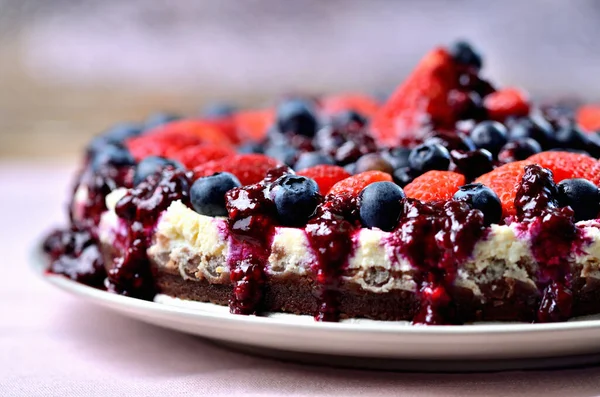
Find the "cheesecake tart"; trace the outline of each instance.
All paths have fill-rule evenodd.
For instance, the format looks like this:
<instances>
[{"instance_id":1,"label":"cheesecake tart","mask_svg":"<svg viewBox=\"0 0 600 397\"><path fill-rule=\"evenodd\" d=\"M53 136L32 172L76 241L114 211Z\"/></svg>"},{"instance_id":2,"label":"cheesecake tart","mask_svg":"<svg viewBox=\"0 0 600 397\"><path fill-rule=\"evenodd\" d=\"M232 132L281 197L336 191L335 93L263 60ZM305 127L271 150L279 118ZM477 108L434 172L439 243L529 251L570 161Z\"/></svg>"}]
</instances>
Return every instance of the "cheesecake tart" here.
<instances>
[{"instance_id":1,"label":"cheesecake tart","mask_svg":"<svg viewBox=\"0 0 600 397\"><path fill-rule=\"evenodd\" d=\"M522 88L495 86L482 76L482 55L465 41L431 50L388 98L382 101L366 95L293 96L281 100L272 108L241 111L225 105L211 107L200 116L186 118L158 113L142 123L118 124L93 139L87 147L69 205L69 226L50 233L44 243L49 271L110 292L150 301L158 294L228 306L233 314L254 315L275 312L313 315L317 321L337 321L343 317L410 321L415 324L456 325L478 321L554 322L600 312L600 161L600 106L571 103L533 103Z\"/></svg>"}]
</instances>

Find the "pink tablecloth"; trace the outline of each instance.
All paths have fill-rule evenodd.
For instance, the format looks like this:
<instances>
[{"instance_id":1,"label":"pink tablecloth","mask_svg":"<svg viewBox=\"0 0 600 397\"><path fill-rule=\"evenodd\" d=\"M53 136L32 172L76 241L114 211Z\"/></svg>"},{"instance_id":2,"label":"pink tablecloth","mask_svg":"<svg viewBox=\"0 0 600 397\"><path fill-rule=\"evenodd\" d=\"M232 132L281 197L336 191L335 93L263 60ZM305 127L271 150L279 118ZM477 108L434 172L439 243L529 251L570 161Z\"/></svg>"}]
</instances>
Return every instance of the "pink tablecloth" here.
<instances>
[{"instance_id":1,"label":"pink tablecloth","mask_svg":"<svg viewBox=\"0 0 600 397\"><path fill-rule=\"evenodd\" d=\"M390 373L305 366L257 358L225 350L197 338L137 322L82 302L44 283L28 269L27 254L43 229L64 219L63 210L73 166L54 164L24 164L0 162L0 242L2 255L0 285L0 396L74 395L79 396L113 395L132 396L236 395L240 394L278 396L356 395L397 396L468 396L498 395L585 396L600 395L600 367L546 371L510 372L479 374L438 374Z\"/></svg>"}]
</instances>

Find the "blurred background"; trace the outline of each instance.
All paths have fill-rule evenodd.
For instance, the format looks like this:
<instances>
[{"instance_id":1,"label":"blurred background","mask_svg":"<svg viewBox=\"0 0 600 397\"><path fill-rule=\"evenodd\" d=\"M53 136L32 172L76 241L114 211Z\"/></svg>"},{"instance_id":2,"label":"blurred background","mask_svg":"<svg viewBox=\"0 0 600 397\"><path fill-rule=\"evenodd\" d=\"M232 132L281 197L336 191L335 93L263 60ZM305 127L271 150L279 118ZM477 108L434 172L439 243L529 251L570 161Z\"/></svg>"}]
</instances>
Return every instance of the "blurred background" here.
<instances>
[{"instance_id":1,"label":"blurred background","mask_svg":"<svg viewBox=\"0 0 600 397\"><path fill-rule=\"evenodd\" d=\"M600 98L600 52L597 41L600 36L600 2L592 0L565 1L545 0L486 2L474 0L405 1L359 0L300 1L86 0L0 0L0 158L32 158L75 159L88 139L117 120L138 120L159 109L195 115L207 102L227 100L237 105L261 105L275 94L293 91L312 93L362 90L373 93L387 93L402 79L423 54L435 44L446 44L457 38L468 38L485 54L485 74L500 84L519 84L538 97L580 97L591 100Z\"/></svg>"}]
</instances>

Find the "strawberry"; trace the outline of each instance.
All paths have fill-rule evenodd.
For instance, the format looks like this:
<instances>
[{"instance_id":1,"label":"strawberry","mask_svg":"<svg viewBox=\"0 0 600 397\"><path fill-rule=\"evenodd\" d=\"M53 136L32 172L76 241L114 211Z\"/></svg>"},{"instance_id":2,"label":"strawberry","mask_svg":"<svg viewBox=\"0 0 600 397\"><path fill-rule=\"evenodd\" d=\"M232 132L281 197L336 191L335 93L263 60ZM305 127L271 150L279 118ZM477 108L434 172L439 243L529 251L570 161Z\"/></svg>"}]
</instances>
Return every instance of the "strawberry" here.
<instances>
[{"instance_id":1,"label":"strawberry","mask_svg":"<svg viewBox=\"0 0 600 397\"><path fill-rule=\"evenodd\" d=\"M579 125L585 130L589 132L600 130L600 105L588 104L590 105L584 105L577 109L576 114L576 120Z\"/></svg>"},{"instance_id":2,"label":"strawberry","mask_svg":"<svg viewBox=\"0 0 600 397\"><path fill-rule=\"evenodd\" d=\"M351 176L344 168L333 165L318 165L299 171L298 174L313 179L317 182L321 194L326 195L334 185L338 182Z\"/></svg>"},{"instance_id":3,"label":"strawberry","mask_svg":"<svg viewBox=\"0 0 600 397\"><path fill-rule=\"evenodd\" d=\"M220 159L226 157L235 155L236 152L231 147L209 144L189 146L171 153L169 157L178 161L183 164L186 168L190 169L210 161Z\"/></svg>"},{"instance_id":4,"label":"strawberry","mask_svg":"<svg viewBox=\"0 0 600 397\"><path fill-rule=\"evenodd\" d=\"M372 121L372 127L375 136L382 146L394 146L400 143L409 143L420 140L424 133L423 128L426 123L431 123L435 128L453 129L458 117L455 110L448 101L448 94L453 90L459 88L459 69L448 52L442 48L437 48L427 54L420 62L412 73L396 90L375 115Z\"/></svg>"},{"instance_id":5,"label":"strawberry","mask_svg":"<svg viewBox=\"0 0 600 397\"><path fill-rule=\"evenodd\" d=\"M232 132L226 130L233 127L227 124L227 121L221 120L182 119L158 127L148 132L147 135L176 133L196 136L203 143L208 143L229 146L233 144L234 140L231 136Z\"/></svg>"},{"instance_id":6,"label":"strawberry","mask_svg":"<svg viewBox=\"0 0 600 397\"><path fill-rule=\"evenodd\" d=\"M340 195L357 197L358 195L364 188L372 183L383 181L392 181L392 177L387 173L379 171L367 171L349 177L334 184L329 191L329 195Z\"/></svg>"},{"instance_id":7,"label":"strawberry","mask_svg":"<svg viewBox=\"0 0 600 397\"><path fill-rule=\"evenodd\" d=\"M207 162L198 166L193 169L196 178L213 175L218 172L229 172L235 175L243 185L248 185L256 183L262 180L265 176L267 171L280 165L278 161L270 157L259 154L244 154L225 157L220 159Z\"/></svg>"},{"instance_id":8,"label":"strawberry","mask_svg":"<svg viewBox=\"0 0 600 397\"><path fill-rule=\"evenodd\" d=\"M325 97L320 100L321 108L324 113L332 115L347 110L353 110L370 119L379 109L379 105L375 99L363 94L348 93L346 94L334 95Z\"/></svg>"},{"instance_id":9,"label":"strawberry","mask_svg":"<svg viewBox=\"0 0 600 397\"><path fill-rule=\"evenodd\" d=\"M506 88L492 93L485 97L484 102L484 106L488 113L490 119L502 122L510 116L516 117L527 116L530 110L530 105L528 95L523 91L517 88Z\"/></svg>"},{"instance_id":10,"label":"strawberry","mask_svg":"<svg viewBox=\"0 0 600 397\"><path fill-rule=\"evenodd\" d=\"M201 139L195 135L181 131L173 131L166 129L162 129L151 133L128 139L126 145L135 159L139 161L149 156L156 156L167 157L172 153L176 152L184 148L201 144Z\"/></svg>"},{"instance_id":11,"label":"strawberry","mask_svg":"<svg viewBox=\"0 0 600 397\"><path fill-rule=\"evenodd\" d=\"M553 172L554 180L557 183L565 179L578 178L583 178L588 180L600 187L600 162L590 156L583 154L567 152L542 152L532 156L527 159L530 163L535 163L545 168L549 169Z\"/></svg>"},{"instance_id":12,"label":"strawberry","mask_svg":"<svg viewBox=\"0 0 600 397\"><path fill-rule=\"evenodd\" d=\"M516 214L514 203L518 187L524 174L524 169L525 165L530 164L529 160L524 160L505 164L497 168L492 171L481 176L474 181L477 183L481 183L492 189L498 196L502 204L503 212L504 217Z\"/></svg>"},{"instance_id":13,"label":"strawberry","mask_svg":"<svg viewBox=\"0 0 600 397\"><path fill-rule=\"evenodd\" d=\"M448 171L429 171L412 180L412 182L405 186L404 191L407 197L418 199L422 201L439 201L451 199L461 186L465 185L465 179L464 175Z\"/></svg>"},{"instance_id":14,"label":"strawberry","mask_svg":"<svg viewBox=\"0 0 600 397\"><path fill-rule=\"evenodd\" d=\"M237 131L238 135L243 142L249 140L258 142L265 138L268 128L275 123L275 113L273 109L265 109L261 110L251 110L239 112L234 114L233 118Z\"/></svg>"}]
</instances>

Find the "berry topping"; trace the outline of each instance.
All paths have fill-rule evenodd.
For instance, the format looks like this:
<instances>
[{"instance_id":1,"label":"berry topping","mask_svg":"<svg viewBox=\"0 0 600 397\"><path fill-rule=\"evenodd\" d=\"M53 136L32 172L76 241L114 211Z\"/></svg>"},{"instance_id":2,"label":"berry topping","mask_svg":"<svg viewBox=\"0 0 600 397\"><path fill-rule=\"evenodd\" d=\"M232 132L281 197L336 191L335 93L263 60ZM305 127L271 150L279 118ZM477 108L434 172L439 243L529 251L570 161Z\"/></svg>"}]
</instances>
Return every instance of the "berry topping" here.
<instances>
[{"instance_id":1,"label":"berry topping","mask_svg":"<svg viewBox=\"0 0 600 397\"><path fill-rule=\"evenodd\" d=\"M392 166L381 154L377 153L370 153L360 157L356 162L355 173L360 173L368 171L380 171L392 174L394 170Z\"/></svg>"},{"instance_id":2,"label":"berry topping","mask_svg":"<svg viewBox=\"0 0 600 397\"><path fill-rule=\"evenodd\" d=\"M465 185L465 177L458 173L447 171L429 171L424 174L416 178L410 183L404 187L404 191L407 197L420 200L425 202L432 201L441 201L451 199L460 186Z\"/></svg>"},{"instance_id":3,"label":"berry topping","mask_svg":"<svg viewBox=\"0 0 600 397\"><path fill-rule=\"evenodd\" d=\"M333 165L319 165L299 171L298 174L314 180L318 184L320 193L324 195L328 194L333 185L334 185L338 182L351 176L344 168Z\"/></svg>"},{"instance_id":4,"label":"berry topping","mask_svg":"<svg viewBox=\"0 0 600 397\"><path fill-rule=\"evenodd\" d=\"M315 181L307 177L296 175L284 175L275 181L271 188L270 195L275 204L278 219L280 224L287 226L301 226L305 225L309 218L314 212L321 199L319 192L319 187Z\"/></svg>"},{"instance_id":5,"label":"berry topping","mask_svg":"<svg viewBox=\"0 0 600 397\"><path fill-rule=\"evenodd\" d=\"M596 219L600 211L600 193L598 187L586 179L577 178L573 179L566 179L557 184L558 190L558 197L557 195L558 204L562 207L569 206L574 212L574 216L576 221Z\"/></svg>"},{"instance_id":6,"label":"berry topping","mask_svg":"<svg viewBox=\"0 0 600 397\"><path fill-rule=\"evenodd\" d=\"M359 194L364 188L372 183L386 181L392 182L392 178L390 174L379 171L369 171L357 174L337 182L330 190L328 194L331 195L338 195L342 196L345 195L353 197L358 197Z\"/></svg>"},{"instance_id":7,"label":"berry topping","mask_svg":"<svg viewBox=\"0 0 600 397\"><path fill-rule=\"evenodd\" d=\"M558 183L564 179L577 178L583 178L589 180L597 186L600 184L600 162L593 158L585 154L552 151L535 154L527 159L528 162L538 164L543 167L551 170L554 176L554 181Z\"/></svg>"},{"instance_id":8,"label":"berry topping","mask_svg":"<svg viewBox=\"0 0 600 397\"><path fill-rule=\"evenodd\" d=\"M203 108L201 113L204 118L213 119L226 118L231 116L236 113L236 109L233 105L226 103L212 103L207 105Z\"/></svg>"},{"instance_id":9,"label":"berry topping","mask_svg":"<svg viewBox=\"0 0 600 397\"><path fill-rule=\"evenodd\" d=\"M516 192L524 172L524 166L529 164L528 160L509 163L497 168L492 171L477 178L474 182L483 184L493 190L501 200L504 217L516 214L514 204Z\"/></svg>"},{"instance_id":10,"label":"berry topping","mask_svg":"<svg viewBox=\"0 0 600 397\"><path fill-rule=\"evenodd\" d=\"M408 159L410 168L418 173L423 173L432 170L447 170L450 164L450 155L447 149L442 145L435 143L424 143L412 149Z\"/></svg>"},{"instance_id":11,"label":"berry topping","mask_svg":"<svg viewBox=\"0 0 600 397\"><path fill-rule=\"evenodd\" d=\"M521 90L516 88L506 88L490 94L484 98L484 106L487 110L490 119L502 122L509 117L518 117L529 115L530 107L528 95Z\"/></svg>"},{"instance_id":12,"label":"berry topping","mask_svg":"<svg viewBox=\"0 0 600 397\"><path fill-rule=\"evenodd\" d=\"M458 41L449 46L448 51L451 56L458 65L469 67L478 70L482 68L482 57L468 42L464 41Z\"/></svg>"},{"instance_id":13,"label":"berry topping","mask_svg":"<svg viewBox=\"0 0 600 397\"><path fill-rule=\"evenodd\" d=\"M263 179L267 171L278 166L280 163L276 160L261 154L243 154L229 157L218 160L214 160L198 166L193 170L196 177L209 176L218 172L228 172L236 176L243 185L249 185L258 182Z\"/></svg>"},{"instance_id":14,"label":"berry topping","mask_svg":"<svg viewBox=\"0 0 600 397\"><path fill-rule=\"evenodd\" d=\"M493 158L491 153L485 149L478 149L467 152L455 150L450 152L453 164L453 170L462 174L464 174L467 180L472 180L485 173L490 172L493 168Z\"/></svg>"},{"instance_id":15,"label":"berry topping","mask_svg":"<svg viewBox=\"0 0 600 397\"><path fill-rule=\"evenodd\" d=\"M554 182L552 172L536 164L525 165L523 176L515 197L515 206L518 219L526 219L541 216L544 210L549 209L558 208L558 203L557 199L558 193L557 187Z\"/></svg>"},{"instance_id":16,"label":"berry topping","mask_svg":"<svg viewBox=\"0 0 600 397\"><path fill-rule=\"evenodd\" d=\"M530 138L539 143L543 150L551 149L555 144L553 127L543 119L539 118L523 117L511 123L509 134L510 140L518 140L526 138Z\"/></svg>"},{"instance_id":17,"label":"berry topping","mask_svg":"<svg viewBox=\"0 0 600 397\"><path fill-rule=\"evenodd\" d=\"M367 124L367 120L364 116L357 112L353 110L346 110L336 114L333 118L333 124L343 127L351 124L355 124L357 126L362 127Z\"/></svg>"},{"instance_id":18,"label":"berry topping","mask_svg":"<svg viewBox=\"0 0 600 397\"><path fill-rule=\"evenodd\" d=\"M226 172L222 172L210 176L198 178L192 185L190 189L190 198L191 204L195 211L202 215L213 216L227 216L228 213L226 208L225 195L229 190L241 186L240 181L232 174Z\"/></svg>"},{"instance_id":19,"label":"berry topping","mask_svg":"<svg viewBox=\"0 0 600 397\"><path fill-rule=\"evenodd\" d=\"M159 113L155 113L151 115L145 120L144 127L145 130L150 130L177 120L181 119L182 117L176 114L170 113L163 112Z\"/></svg>"},{"instance_id":20,"label":"berry topping","mask_svg":"<svg viewBox=\"0 0 600 397\"><path fill-rule=\"evenodd\" d=\"M579 125L585 130L590 132L600 130L600 105L593 104L590 104L579 107L576 112L576 120Z\"/></svg>"},{"instance_id":21,"label":"berry topping","mask_svg":"<svg viewBox=\"0 0 600 397\"><path fill-rule=\"evenodd\" d=\"M388 150L384 150L380 152L381 156L395 169L403 167L408 167L409 163L408 159L411 151L411 149L403 147L393 148Z\"/></svg>"},{"instance_id":22,"label":"berry topping","mask_svg":"<svg viewBox=\"0 0 600 397\"><path fill-rule=\"evenodd\" d=\"M459 75L457 65L448 52L441 47L428 53L420 62L408 78L403 82L374 116L372 126L379 143L383 146L393 146L399 143L413 142L422 138L419 132L425 124L430 123L437 128L453 128L457 118L455 110L448 102L448 96L451 90L459 88Z\"/></svg>"},{"instance_id":23,"label":"berry topping","mask_svg":"<svg viewBox=\"0 0 600 397\"><path fill-rule=\"evenodd\" d=\"M93 156L91 165L94 170L97 171L108 166L118 167L135 165L135 160L127 148L116 144L107 144Z\"/></svg>"},{"instance_id":24,"label":"berry topping","mask_svg":"<svg viewBox=\"0 0 600 397\"><path fill-rule=\"evenodd\" d=\"M493 121L483 121L476 126L471 132L470 137L476 146L487 150L493 154L496 155L507 142L507 129L503 124Z\"/></svg>"},{"instance_id":25,"label":"berry topping","mask_svg":"<svg viewBox=\"0 0 600 397\"><path fill-rule=\"evenodd\" d=\"M454 195L454 200L463 201L470 205L474 209L480 210L483 214L486 225L496 224L500 223L502 216L502 205L496 193L488 187L478 183L463 185L459 189Z\"/></svg>"},{"instance_id":26,"label":"berry topping","mask_svg":"<svg viewBox=\"0 0 600 397\"><path fill-rule=\"evenodd\" d=\"M211 144L204 144L200 145L189 146L172 153L171 158L177 160L187 168L191 169L213 160L218 160L227 157L235 155L235 151L230 147Z\"/></svg>"},{"instance_id":27,"label":"berry topping","mask_svg":"<svg viewBox=\"0 0 600 397\"><path fill-rule=\"evenodd\" d=\"M503 146L498 155L498 160L504 163L506 163L528 159L527 158L542 151L540 144L536 141L530 138L520 138L510 142Z\"/></svg>"},{"instance_id":28,"label":"berry topping","mask_svg":"<svg viewBox=\"0 0 600 397\"><path fill-rule=\"evenodd\" d=\"M375 227L385 231L391 231L397 226L398 220L403 206L401 201L405 196L403 190L398 186L392 182L377 182L369 185L361 191L359 198L359 212L360 220L363 226L371 228Z\"/></svg>"},{"instance_id":29,"label":"berry topping","mask_svg":"<svg viewBox=\"0 0 600 397\"><path fill-rule=\"evenodd\" d=\"M277 126L280 132L285 133L289 133L311 137L315 135L317 127L316 111L313 104L309 101L300 99L291 99L280 104L277 110Z\"/></svg>"},{"instance_id":30,"label":"berry topping","mask_svg":"<svg viewBox=\"0 0 600 397\"><path fill-rule=\"evenodd\" d=\"M295 164L294 169L297 171L309 168L314 166L321 165L334 165L334 159L330 156L326 154L319 152L305 152L299 155L297 162Z\"/></svg>"},{"instance_id":31,"label":"berry topping","mask_svg":"<svg viewBox=\"0 0 600 397\"><path fill-rule=\"evenodd\" d=\"M155 156L149 156L139 162L135 169L134 178L134 185L138 185L140 183L149 176L156 173L169 166L176 168L182 169L183 167L181 164L175 161Z\"/></svg>"}]
</instances>

